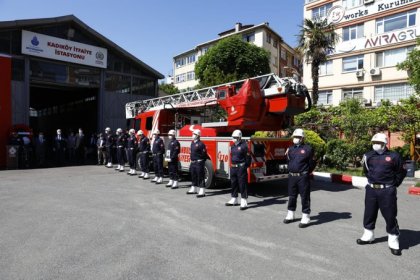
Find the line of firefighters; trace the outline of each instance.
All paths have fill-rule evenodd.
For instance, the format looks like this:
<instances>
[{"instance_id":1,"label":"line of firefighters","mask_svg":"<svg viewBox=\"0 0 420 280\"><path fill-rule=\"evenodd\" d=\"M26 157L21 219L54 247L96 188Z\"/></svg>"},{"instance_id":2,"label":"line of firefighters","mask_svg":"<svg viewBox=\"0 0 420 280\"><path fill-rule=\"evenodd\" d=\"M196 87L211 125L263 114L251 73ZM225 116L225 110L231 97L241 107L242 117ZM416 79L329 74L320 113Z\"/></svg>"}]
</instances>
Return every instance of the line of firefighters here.
<instances>
[{"instance_id":1,"label":"line of firefighters","mask_svg":"<svg viewBox=\"0 0 420 280\"><path fill-rule=\"evenodd\" d=\"M382 133L376 133L372 138L372 151L365 154L363 159L364 169L368 182L366 186L364 220L363 218L364 232L361 238L356 240L359 245L371 244L375 241L374 232L378 211L380 209L385 221L388 234L388 245L393 255L402 255L399 246L399 228L397 220L397 200L396 189L402 182L407 172L404 168L400 154L387 150L386 145L388 141L386 135ZM140 129L137 134L133 128L129 130L128 136L122 133L122 129L117 129L115 137L111 134L111 130L107 127L104 142L107 152L107 167L112 168L111 151L114 146L117 150L118 167L114 170L124 172L124 155L126 151L130 167L129 175L136 175L136 153L140 152L140 163L141 169L140 178L149 179L149 152L153 154L153 164L155 175L152 181L159 185L163 180L163 162L167 160L170 180L166 186L174 189L178 188L178 157L180 150L180 143L176 138L174 130L170 130L168 134L170 141L165 153L164 143L158 130L153 131L153 136L151 142ZM298 128L292 133L293 143L286 151L289 172L288 187L289 198L287 215L283 221L286 225L295 221L295 213L297 206L297 198L300 194L302 207L302 215L299 225L300 229L308 226L310 222L310 191L310 175L315 168L314 152L311 146L304 143L304 131ZM231 199L224 205L229 206L240 206L240 210L248 209L247 174L251 161L247 144L242 138L241 130L235 130L232 135L230 177L231 175ZM206 146L200 139L201 131L197 129L192 131L192 140L190 150L190 170L192 185L186 194L197 194L198 198L205 197L205 162L208 158ZM241 195L240 204L238 196L239 191Z\"/></svg>"}]
</instances>

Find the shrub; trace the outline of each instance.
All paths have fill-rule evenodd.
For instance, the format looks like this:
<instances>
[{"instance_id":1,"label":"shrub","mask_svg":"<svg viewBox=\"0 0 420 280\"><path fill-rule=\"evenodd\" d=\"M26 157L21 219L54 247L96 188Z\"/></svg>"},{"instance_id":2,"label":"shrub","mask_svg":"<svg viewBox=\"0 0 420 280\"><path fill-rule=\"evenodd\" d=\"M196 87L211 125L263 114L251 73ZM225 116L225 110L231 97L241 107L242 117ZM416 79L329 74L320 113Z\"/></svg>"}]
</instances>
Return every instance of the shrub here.
<instances>
[{"instance_id":1,"label":"shrub","mask_svg":"<svg viewBox=\"0 0 420 280\"><path fill-rule=\"evenodd\" d=\"M305 143L311 145L314 150L315 157L317 161L322 160L323 156L324 158L326 148L326 144L324 140L315 132L310 130L304 130L305 134Z\"/></svg>"},{"instance_id":2,"label":"shrub","mask_svg":"<svg viewBox=\"0 0 420 280\"><path fill-rule=\"evenodd\" d=\"M324 157L324 163L329 167L333 167L338 169L339 170L346 170L347 167L351 156L351 146L342 140L338 139L334 139L334 140L329 141L326 146L326 153Z\"/></svg>"},{"instance_id":3,"label":"shrub","mask_svg":"<svg viewBox=\"0 0 420 280\"><path fill-rule=\"evenodd\" d=\"M395 147L390 150L397 152L401 155L402 159L406 160L410 159L410 145L408 144L403 145L405 146L399 147Z\"/></svg>"}]
</instances>

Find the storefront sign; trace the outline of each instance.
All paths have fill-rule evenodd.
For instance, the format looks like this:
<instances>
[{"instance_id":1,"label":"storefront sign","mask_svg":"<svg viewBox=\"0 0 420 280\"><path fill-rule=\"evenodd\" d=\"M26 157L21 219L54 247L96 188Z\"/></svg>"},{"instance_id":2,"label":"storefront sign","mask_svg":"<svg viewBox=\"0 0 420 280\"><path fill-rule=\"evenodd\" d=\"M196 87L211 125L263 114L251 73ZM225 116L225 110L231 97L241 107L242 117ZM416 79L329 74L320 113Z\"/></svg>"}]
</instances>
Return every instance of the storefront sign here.
<instances>
[{"instance_id":1,"label":"storefront sign","mask_svg":"<svg viewBox=\"0 0 420 280\"><path fill-rule=\"evenodd\" d=\"M25 54L41 57L63 61L80 64L103 68L107 68L107 49L80 43L59 38L22 30L22 53Z\"/></svg>"},{"instance_id":2,"label":"storefront sign","mask_svg":"<svg viewBox=\"0 0 420 280\"><path fill-rule=\"evenodd\" d=\"M342 6L333 6L328 12L327 18L328 22L336 24L357 19L370 15L390 10L413 3L420 2L420 0L377 0L372 4L368 4L354 8L350 9L346 9Z\"/></svg>"},{"instance_id":3,"label":"storefront sign","mask_svg":"<svg viewBox=\"0 0 420 280\"><path fill-rule=\"evenodd\" d=\"M385 46L411 40L415 40L418 35L420 35L420 28L415 29L417 28L409 28L392 32L385 33L374 36L367 38L366 37L348 41L342 42L336 45L334 54L343 53L364 49L369 49L369 48Z\"/></svg>"}]
</instances>

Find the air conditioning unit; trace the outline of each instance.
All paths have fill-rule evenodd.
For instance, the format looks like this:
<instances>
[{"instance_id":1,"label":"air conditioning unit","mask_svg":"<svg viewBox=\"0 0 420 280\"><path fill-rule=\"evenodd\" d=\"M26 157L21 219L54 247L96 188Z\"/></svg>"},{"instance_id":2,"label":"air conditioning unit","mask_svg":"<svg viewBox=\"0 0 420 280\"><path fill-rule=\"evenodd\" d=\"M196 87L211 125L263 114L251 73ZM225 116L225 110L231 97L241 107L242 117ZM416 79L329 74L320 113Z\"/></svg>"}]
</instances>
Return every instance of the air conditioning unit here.
<instances>
[{"instance_id":1,"label":"air conditioning unit","mask_svg":"<svg viewBox=\"0 0 420 280\"><path fill-rule=\"evenodd\" d=\"M362 101L365 106L372 106L372 103L371 99L363 99Z\"/></svg>"},{"instance_id":2,"label":"air conditioning unit","mask_svg":"<svg viewBox=\"0 0 420 280\"><path fill-rule=\"evenodd\" d=\"M374 3L375 0L364 0L364 4L369 4Z\"/></svg>"},{"instance_id":3,"label":"air conditioning unit","mask_svg":"<svg viewBox=\"0 0 420 280\"><path fill-rule=\"evenodd\" d=\"M356 71L356 76L359 78L364 76L364 70L360 70Z\"/></svg>"},{"instance_id":4,"label":"air conditioning unit","mask_svg":"<svg viewBox=\"0 0 420 280\"><path fill-rule=\"evenodd\" d=\"M381 70L378 68L374 68L370 69L370 75L373 76L377 76L381 74Z\"/></svg>"}]
</instances>

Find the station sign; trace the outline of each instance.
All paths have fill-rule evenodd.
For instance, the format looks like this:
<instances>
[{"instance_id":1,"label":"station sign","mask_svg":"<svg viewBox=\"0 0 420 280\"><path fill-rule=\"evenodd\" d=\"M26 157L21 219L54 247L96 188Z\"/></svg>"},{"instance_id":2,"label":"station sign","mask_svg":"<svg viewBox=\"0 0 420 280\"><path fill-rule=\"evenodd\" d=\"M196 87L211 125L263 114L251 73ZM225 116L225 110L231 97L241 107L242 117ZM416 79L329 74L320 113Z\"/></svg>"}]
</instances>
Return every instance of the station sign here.
<instances>
[{"instance_id":1,"label":"station sign","mask_svg":"<svg viewBox=\"0 0 420 280\"><path fill-rule=\"evenodd\" d=\"M24 54L46 58L63 61L96 67L103 68L107 68L107 49L77 42L54 37L28 31L22 29L22 53Z\"/></svg>"},{"instance_id":2,"label":"station sign","mask_svg":"<svg viewBox=\"0 0 420 280\"><path fill-rule=\"evenodd\" d=\"M328 12L327 17L328 22L336 24L358 19L374 14L383 12L411 4L418 2L420 3L420 0L377 0L372 3L349 9L347 9L340 5L333 6Z\"/></svg>"}]
</instances>

